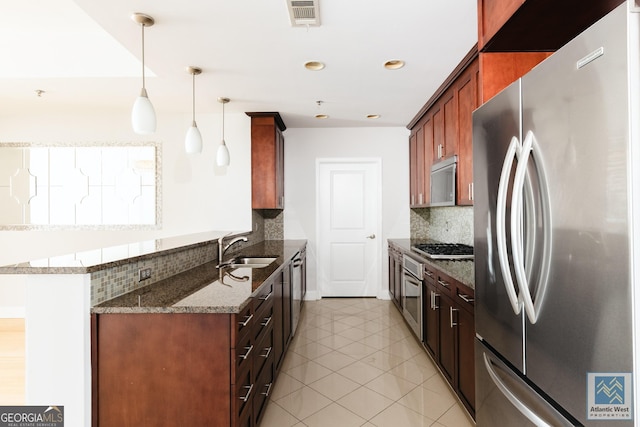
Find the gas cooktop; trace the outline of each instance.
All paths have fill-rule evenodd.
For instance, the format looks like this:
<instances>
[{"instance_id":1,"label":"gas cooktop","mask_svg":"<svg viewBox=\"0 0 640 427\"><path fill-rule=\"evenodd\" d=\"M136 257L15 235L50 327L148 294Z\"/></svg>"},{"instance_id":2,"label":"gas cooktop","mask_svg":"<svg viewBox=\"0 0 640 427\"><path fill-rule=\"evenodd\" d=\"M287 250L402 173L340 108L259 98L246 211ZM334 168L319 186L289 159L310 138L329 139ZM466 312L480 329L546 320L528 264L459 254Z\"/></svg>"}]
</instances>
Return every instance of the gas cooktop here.
<instances>
[{"instance_id":1,"label":"gas cooktop","mask_svg":"<svg viewBox=\"0 0 640 427\"><path fill-rule=\"evenodd\" d=\"M465 244L439 243L427 243L425 244L419 244L412 246L413 250L429 258L436 259L449 259L453 260L468 259L473 259L473 247Z\"/></svg>"}]
</instances>

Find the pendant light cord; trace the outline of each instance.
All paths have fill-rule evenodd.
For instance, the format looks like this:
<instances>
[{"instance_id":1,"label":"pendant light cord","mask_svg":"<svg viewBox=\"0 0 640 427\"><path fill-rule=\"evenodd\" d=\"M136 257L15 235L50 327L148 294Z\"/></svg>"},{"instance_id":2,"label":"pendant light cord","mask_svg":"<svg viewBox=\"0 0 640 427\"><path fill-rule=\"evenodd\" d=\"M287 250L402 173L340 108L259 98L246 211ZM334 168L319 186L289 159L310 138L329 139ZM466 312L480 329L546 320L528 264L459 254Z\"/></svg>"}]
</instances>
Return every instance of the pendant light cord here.
<instances>
[{"instance_id":1,"label":"pendant light cord","mask_svg":"<svg viewBox=\"0 0 640 427\"><path fill-rule=\"evenodd\" d=\"M141 24L142 30L142 77L143 89L146 89L145 84L145 49L144 36L144 32L145 24L143 23Z\"/></svg>"},{"instance_id":2,"label":"pendant light cord","mask_svg":"<svg viewBox=\"0 0 640 427\"><path fill-rule=\"evenodd\" d=\"M223 112L222 129L222 143L224 144L225 125L225 103L223 101Z\"/></svg>"},{"instance_id":3,"label":"pendant light cord","mask_svg":"<svg viewBox=\"0 0 640 427\"><path fill-rule=\"evenodd\" d=\"M192 120L194 124L195 122L195 72L193 72L192 75L192 104L193 102L192 109Z\"/></svg>"}]
</instances>

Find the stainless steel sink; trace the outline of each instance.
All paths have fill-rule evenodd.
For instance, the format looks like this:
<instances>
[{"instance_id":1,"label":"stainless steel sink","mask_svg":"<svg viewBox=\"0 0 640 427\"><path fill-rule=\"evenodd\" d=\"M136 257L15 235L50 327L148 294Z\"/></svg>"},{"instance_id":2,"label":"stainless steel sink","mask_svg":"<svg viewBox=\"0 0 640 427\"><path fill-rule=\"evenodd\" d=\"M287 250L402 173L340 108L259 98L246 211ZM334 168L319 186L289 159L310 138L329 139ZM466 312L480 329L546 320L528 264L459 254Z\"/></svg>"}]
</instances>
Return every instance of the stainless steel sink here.
<instances>
[{"instance_id":1,"label":"stainless steel sink","mask_svg":"<svg viewBox=\"0 0 640 427\"><path fill-rule=\"evenodd\" d=\"M278 258L276 257L236 257L226 261L222 262L217 266L218 268L227 267L233 267L256 268L263 268L268 266Z\"/></svg>"}]
</instances>

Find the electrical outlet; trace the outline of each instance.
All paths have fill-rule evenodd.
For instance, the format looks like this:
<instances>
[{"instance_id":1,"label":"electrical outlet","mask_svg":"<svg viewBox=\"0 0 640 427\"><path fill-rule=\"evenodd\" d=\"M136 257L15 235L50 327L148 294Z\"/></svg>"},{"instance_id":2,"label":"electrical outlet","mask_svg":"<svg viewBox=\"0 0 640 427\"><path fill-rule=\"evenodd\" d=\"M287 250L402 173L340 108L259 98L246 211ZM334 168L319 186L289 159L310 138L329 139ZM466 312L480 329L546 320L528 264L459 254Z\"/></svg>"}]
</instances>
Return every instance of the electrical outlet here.
<instances>
[{"instance_id":1,"label":"electrical outlet","mask_svg":"<svg viewBox=\"0 0 640 427\"><path fill-rule=\"evenodd\" d=\"M151 278L151 268L146 268L142 269L139 269L139 282L146 280Z\"/></svg>"}]
</instances>

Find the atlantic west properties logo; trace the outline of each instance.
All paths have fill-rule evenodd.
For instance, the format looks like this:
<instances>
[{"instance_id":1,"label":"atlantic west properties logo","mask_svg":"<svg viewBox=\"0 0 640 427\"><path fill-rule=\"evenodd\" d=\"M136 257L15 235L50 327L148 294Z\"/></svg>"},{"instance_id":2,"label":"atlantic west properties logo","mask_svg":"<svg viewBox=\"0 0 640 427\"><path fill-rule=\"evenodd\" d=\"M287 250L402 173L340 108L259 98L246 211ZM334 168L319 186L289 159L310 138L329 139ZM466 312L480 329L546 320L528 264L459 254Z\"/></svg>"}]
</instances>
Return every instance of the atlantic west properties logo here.
<instances>
[{"instance_id":1,"label":"atlantic west properties logo","mask_svg":"<svg viewBox=\"0 0 640 427\"><path fill-rule=\"evenodd\" d=\"M64 406L0 406L0 427L64 427Z\"/></svg>"},{"instance_id":2,"label":"atlantic west properties logo","mask_svg":"<svg viewBox=\"0 0 640 427\"><path fill-rule=\"evenodd\" d=\"M632 377L630 373L589 373L587 387L587 418L591 420L630 420L633 418L632 409L632 389L631 387Z\"/></svg>"}]
</instances>

